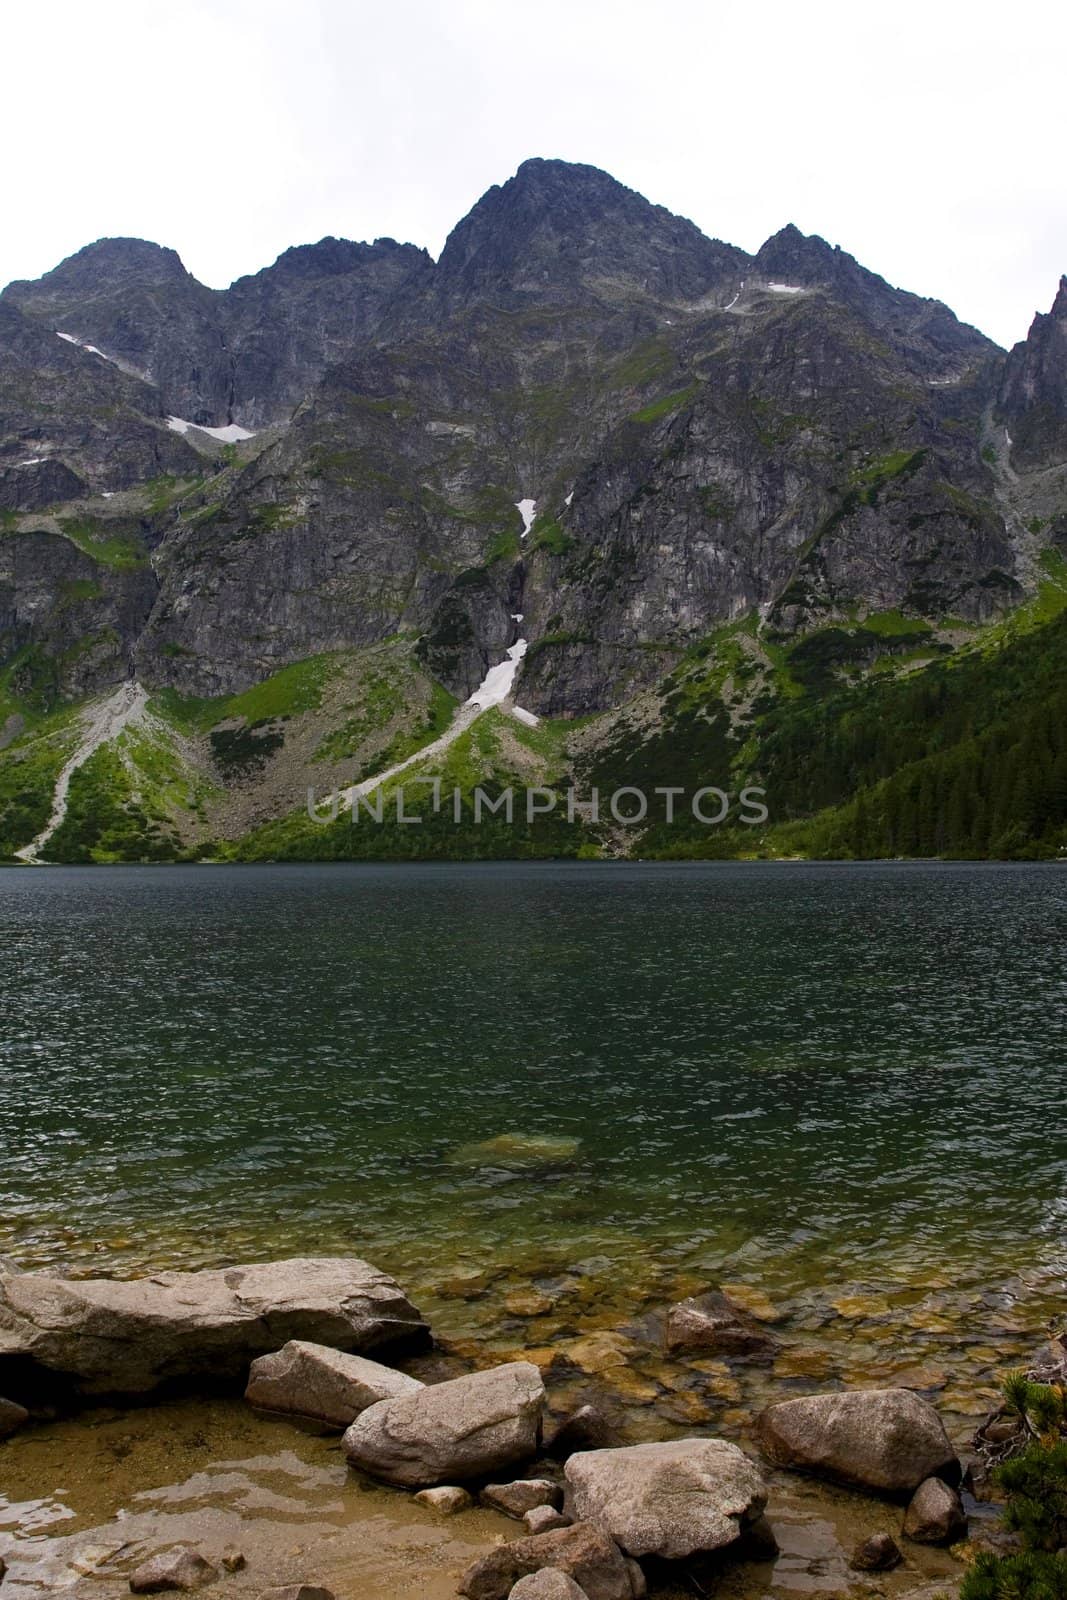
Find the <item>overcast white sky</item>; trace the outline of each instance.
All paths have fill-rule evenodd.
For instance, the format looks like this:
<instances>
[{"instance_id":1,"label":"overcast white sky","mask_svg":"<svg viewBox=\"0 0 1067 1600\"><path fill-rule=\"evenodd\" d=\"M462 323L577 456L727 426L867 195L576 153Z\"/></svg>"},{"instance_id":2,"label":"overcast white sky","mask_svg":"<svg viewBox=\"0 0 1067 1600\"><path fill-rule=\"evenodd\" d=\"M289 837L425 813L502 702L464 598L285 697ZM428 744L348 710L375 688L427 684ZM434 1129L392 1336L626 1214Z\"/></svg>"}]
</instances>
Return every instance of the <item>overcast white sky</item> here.
<instances>
[{"instance_id":1,"label":"overcast white sky","mask_svg":"<svg viewBox=\"0 0 1067 1600\"><path fill-rule=\"evenodd\" d=\"M840 245L898 285L940 298L1003 344L1024 337L1035 309L1048 310L1067 262L1064 117L1067 6L1042 0L897 0L884 8L867 0L670 0L374 0L42 0L19 6L2 4L4 75L0 120L4 160L0 282L38 275L93 238L126 233L176 247L192 273L215 287L271 262L285 247L331 234L359 239L388 234L439 251L447 232L483 192L533 154L594 163L715 235L751 250L789 220Z\"/></svg>"}]
</instances>

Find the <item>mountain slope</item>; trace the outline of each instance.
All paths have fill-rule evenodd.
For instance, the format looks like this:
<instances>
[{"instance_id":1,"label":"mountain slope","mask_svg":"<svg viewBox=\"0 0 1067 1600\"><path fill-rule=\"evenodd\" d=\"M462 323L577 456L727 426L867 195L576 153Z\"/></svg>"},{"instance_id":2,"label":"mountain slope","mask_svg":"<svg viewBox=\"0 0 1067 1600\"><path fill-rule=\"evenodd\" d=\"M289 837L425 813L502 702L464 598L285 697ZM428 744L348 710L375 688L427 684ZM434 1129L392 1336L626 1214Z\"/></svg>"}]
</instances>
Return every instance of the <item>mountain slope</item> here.
<instances>
[{"instance_id":1,"label":"mountain slope","mask_svg":"<svg viewBox=\"0 0 1067 1600\"><path fill-rule=\"evenodd\" d=\"M192 811L140 770L134 753L99 752L71 785L77 792L163 793L157 820L176 851L230 838L298 808L315 739L346 752L329 782L350 783L376 759L382 731L366 721L360 663L390 657L390 741L429 742L443 724L425 708L466 698L521 637L527 647L514 694L559 732L519 734L505 713L501 771L580 771L602 736L611 747L635 716L663 762L689 768L695 731L677 724L676 674L726 628L727 656L772 700L827 703L840 688L877 697L888 678L938 671L937 659L998 641L1011 616L1047 621L1050 552L1067 547L1067 399L1063 385L1067 290L1009 357L940 304L894 288L841 250L786 226L753 256L704 235L593 168L535 159L484 197L452 232L438 264L412 246L330 240L288 251L271 267L220 292L195 283L173 251L125 239L91 245L34 284L12 284L0 297L0 722L22 719L0 762L20 763L66 700L105 693L135 675L170 728L170 755L141 756L187 774ZM708 758L760 772L779 735L766 707L748 717L715 697L701 708ZM234 698L326 659L330 684L352 682L351 713L334 696L279 718L226 717ZM6 837L17 846L38 801L22 800ZM458 739L451 762L489 738L497 720ZM210 702L220 719L190 726L178 708ZM216 732L255 759L227 763ZM593 734L565 730L566 719L598 716Z\"/></svg>"}]
</instances>

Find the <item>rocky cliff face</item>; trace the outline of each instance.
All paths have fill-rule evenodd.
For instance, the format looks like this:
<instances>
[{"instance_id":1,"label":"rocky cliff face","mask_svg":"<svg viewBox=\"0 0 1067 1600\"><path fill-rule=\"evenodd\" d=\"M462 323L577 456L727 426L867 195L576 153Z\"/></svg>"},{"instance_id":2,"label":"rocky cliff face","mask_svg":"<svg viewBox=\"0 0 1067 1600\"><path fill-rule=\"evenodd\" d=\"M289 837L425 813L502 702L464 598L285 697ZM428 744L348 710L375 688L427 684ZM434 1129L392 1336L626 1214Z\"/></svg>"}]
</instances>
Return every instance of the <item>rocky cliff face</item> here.
<instances>
[{"instance_id":1,"label":"rocky cliff face","mask_svg":"<svg viewBox=\"0 0 1067 1600\"><path fill-rule=\"evenodd\" d=\"M987 444L994 406L1011 431L1017 473L1067 455L1067 289L1009 358L940 304L893 288L841 251L786 226L753 256L712 239L593 168L536 160L486 195L452 233L437 265L413 246L330 240L288 251L271 267L218 293L195 282L173 251L131 240L101 240L36 282L9 285L0 306L0 660L31 648L52 659L64 629L112 640L57 676L64 693L84 693L135 670L148 685L209 697L244 689L292 660L403 638L440 683L465 697L521 633L530 641L521 694L531 709L564 716L610 708L657 679L715 626L754 612L769 642L872 613L983 623L1011 609L1033 586L1034 562L1004 510L1010 485ZM69 608L70 584L98 588L92 615ZM223 433L173 431L168 415ZM516 503L537 502L528 534Z\"/></svg>"},{"instance_id":2,"label":"rocky cliff face","mask_svg":"<svg viewBox=\"0 0 1067 1600\"><path fill-rule=\"evenodd\" d=\"M331 239L286 251L272 267L237 281L223 293L203 287L186 270L176 252L137 240L111 238L86 247L40 280L10 284L1 298L33 320L95 347L120 368L154 386L162 411L210 428L236 423L248 429L285 419L318 382L328 367L361 346L377 326L386 307L409 278L417 280L432 268L426 252L385 239L369 245Z\"/></svg>"},{"instance_id":3,"label":"rocky cliff face","mask_svg":"<svg viewBox=\"0 0 1067 1600\"><path fill-rule=\"evenodd\" d=\"M1007 422L1012 435L1012 461L1021 469L1061 464L1067 457L1067 276L1063 276L1050 313L1035 315L1027 340L1013 347L1005 365L997 402L1000 416Z\"/></svg>"},{"instance_id":4,"label":"rocky cliff face","mask_svg":"<svg viewBox=\"0 0 1067 1600\"><path fill-rule=\"evenodd\" d=\"M61 339L0 297L0 511L41 511L87 495L106 495L142 484L163 472L185 472L195 467L199 458L182 437L166 426L159 414L159 398L155 389L93 352Z\"/></svg>"}]
</instances>

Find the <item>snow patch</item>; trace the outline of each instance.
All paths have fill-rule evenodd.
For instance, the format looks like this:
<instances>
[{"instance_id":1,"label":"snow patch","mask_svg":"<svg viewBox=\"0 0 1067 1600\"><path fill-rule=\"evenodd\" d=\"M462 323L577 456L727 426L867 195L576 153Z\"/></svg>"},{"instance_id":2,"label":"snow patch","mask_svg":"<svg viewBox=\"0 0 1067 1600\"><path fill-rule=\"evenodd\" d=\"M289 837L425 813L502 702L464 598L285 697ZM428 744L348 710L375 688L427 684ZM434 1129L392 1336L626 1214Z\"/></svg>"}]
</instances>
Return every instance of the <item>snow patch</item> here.
<instances>
[{"instance_id":1,"label":"snow patch","mask_svg":"<svg viewBox=\"0 0 1067 1600\"><path fill-rule=\"evenodd\" d=\"M466 704L484 710L501 703L510 695L520 662L527 652L528 642L524 639L520 639L507 650L505 660L489 670L481 685L469 698Z\"/></svg>"},{"instance_id":2,"label":"snow patch","mask_svg":"<svg viewBox=\"0 0 1067 1600\"><path fill-rule=\"evenodd\" d=\"M522 518L523 522L522 538L526 538L531 530L534 520L537 502L532 498L524 498L514 503Z\"/></svg>"},{"instance_id":3,"label":"snow patch","mask_svg":"<svg viewBox=\"0 0 1067 1600\"><path fill-rule=\"evenodd\" d=\"M533 727L538 726L540 722L540 718L536 715L519 706L512 707L512 713L515 718L526 725Z\"/></svg>"},{"instance_id":4,"label":"snow patch","mask_svg":"<svg viewBox=\"0 0 1067 1600\"><path fill-rule=\"evenodd\" d=\"M574 496L574 491L572 490L565 498L565 506L569 508L571 506Z\"/></svg>"},{"instance_id":5,"label":"snow patch","mask_svg":"<svg viewBox=\"0 0 1067 1600\"><path fill-rule=\"evenodd\" d=\"M516 613L514 614L510 614L512 619L518 622L522 622L524 619L524 613Z\"/></svg>"},{"instance_id":6,"label":"snow patch","mask_svg":"<svg viewBox=\"0 0 1067 1600\"><path fill-rule=\"evenodd\" d=\"M254 432L232 423L223 427L210 427L194 424L184 419L168 415L166 419L168 428L183 435L192 430L206 434L225 443L234 443L255 437Z\"/></svg>"},{"instance_id":7,"label":"snow patch","mask_svg":"<svg viewBox=\"0 0 1067 1600\"><path fill-rule=\"evenodd\" d=\"M39 464L45 460L45 457L37 456L38 457L29 458L21 462L17 463L17 467L27 467Z\"/></svg>"},{"instance_id":8,"label":"snow patch","mask_svg":"<svg viewBox=\"0 0 1067 1600\"><path fill-rule=\"evenodd\" d=\"M100 349L75 336L57 330L57 336L61 339L72 344L113 364L118 365L114 358L108 356Z\"/></svg>"},{"instance_id":9,"label":"snow patch","mask_svg":"<svg viewBox=\"0 0 1067 1600\"><path fill-rule=\"evenodd\" d=\"M768 292L790 294L798 294L804 292L804 286L796 286L779 283L769 283L764 286Z\"/></svg>"},{"instance_id":10,"label":"snow patch","mask_svg":"<svg viewBox=\"0 0 1067 1600\"><path fill-rule=\"evenodd\" d=\"M738 291L733 298L723 309L727 311L731 310L738 302L744 289L744 281L742 280Z\"/></svg>"}]
</instances>

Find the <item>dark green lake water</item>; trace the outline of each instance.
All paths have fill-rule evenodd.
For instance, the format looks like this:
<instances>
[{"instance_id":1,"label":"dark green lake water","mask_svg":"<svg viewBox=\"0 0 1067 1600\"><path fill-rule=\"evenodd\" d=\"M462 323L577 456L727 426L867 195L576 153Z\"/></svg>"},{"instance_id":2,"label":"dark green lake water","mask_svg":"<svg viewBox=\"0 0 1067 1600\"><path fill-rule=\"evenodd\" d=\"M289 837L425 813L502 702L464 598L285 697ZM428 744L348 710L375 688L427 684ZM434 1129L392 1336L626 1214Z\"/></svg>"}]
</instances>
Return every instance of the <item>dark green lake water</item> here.
<instances>
[{"instance_id":1,"label":"dark green lake water","mask_svg":"<svg viewBox=\"0 0 1067 1600\"><path fill-rule=\"evenodd\" d=\"M460 1258L664 1260L794 1293L806 1284L903 1284L947 1268L956 1281L994 1283L1013 1273L1058 1283L1066 1258L1067 872L1028 866L509 864L472 866L50 869L0 872L0 1250L23 1265L125 1270L291 1252L348 1251L435 1270ZM509 1133L578 1142L529 1165L465 1148Z\"/></svg>"}]
</instances>

